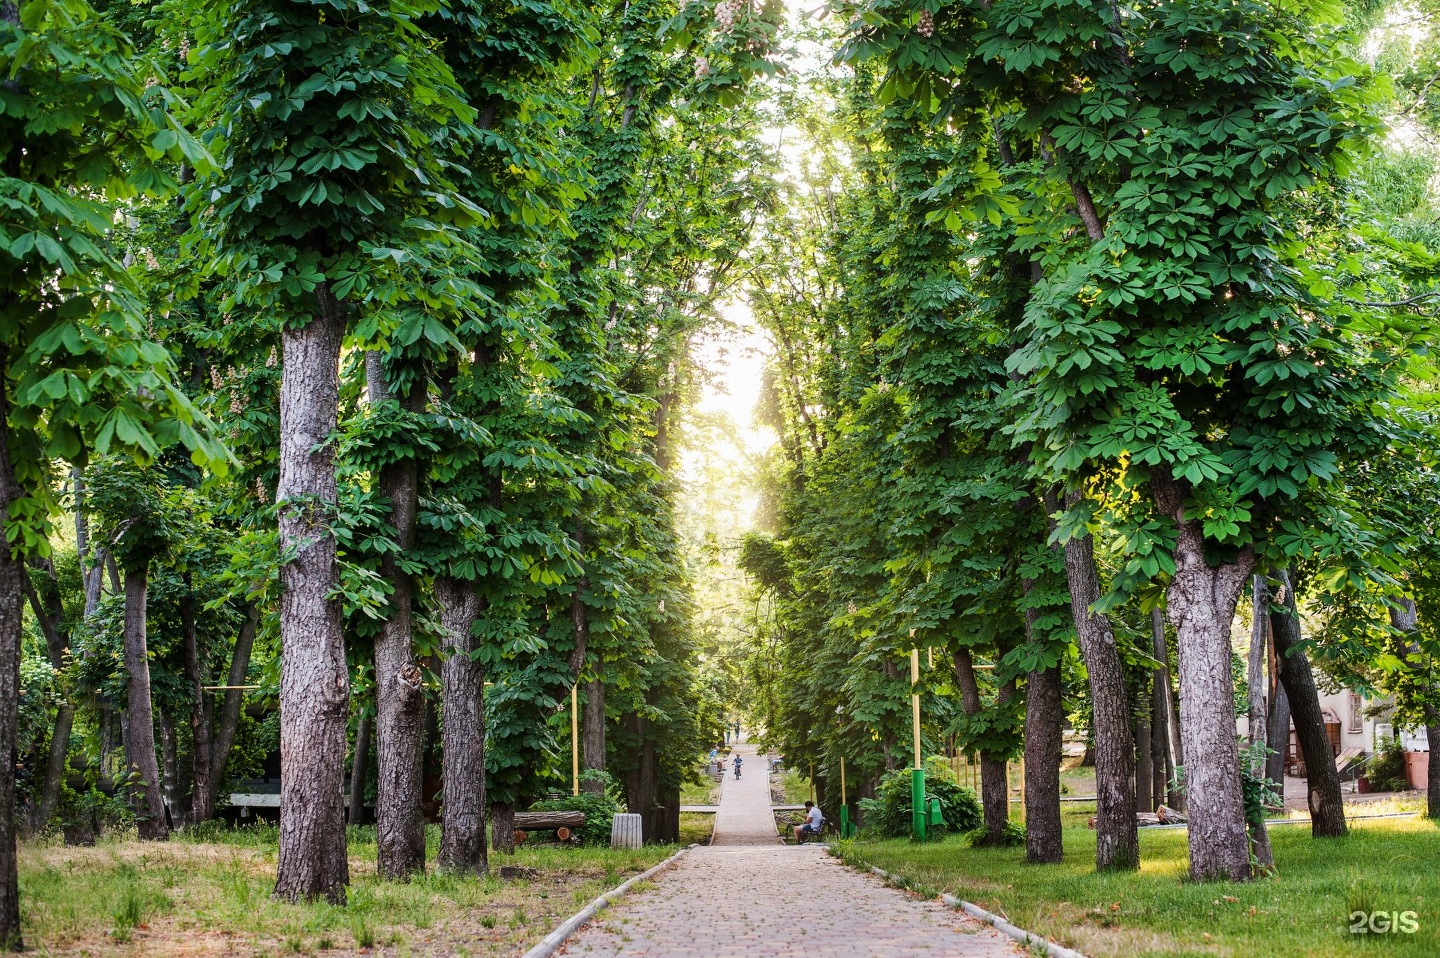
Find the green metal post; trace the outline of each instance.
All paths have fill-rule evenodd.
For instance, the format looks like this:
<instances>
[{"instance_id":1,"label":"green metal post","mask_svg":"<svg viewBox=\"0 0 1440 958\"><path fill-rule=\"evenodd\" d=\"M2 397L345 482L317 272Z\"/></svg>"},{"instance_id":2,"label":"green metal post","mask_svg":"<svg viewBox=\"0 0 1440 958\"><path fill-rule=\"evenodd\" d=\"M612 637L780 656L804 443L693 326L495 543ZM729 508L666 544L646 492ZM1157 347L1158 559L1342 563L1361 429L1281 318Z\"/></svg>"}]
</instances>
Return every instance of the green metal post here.
<instances>
[{"instance_id":1,"label":"green metal post","mask_svg":"<svg viewBox=\"0 0 1440 958\"><path fill-rule=\"evenodd\" d=\"M839 812L840 830L840 834L842 838L851 838L851 827L849 819L849 815L848 806L842 805Z\"/></svg>"},{"instance_id":2,"label":"green metal post","mask_svg":"<svg viewBox=\"0 0 1440 958\"><path fill-rule=\"evenodd\" d=\"M925 841L926 835L925 780L924 768L912 768L912 826L914 839L918 841Z\"/></svg>"}]
</instances>

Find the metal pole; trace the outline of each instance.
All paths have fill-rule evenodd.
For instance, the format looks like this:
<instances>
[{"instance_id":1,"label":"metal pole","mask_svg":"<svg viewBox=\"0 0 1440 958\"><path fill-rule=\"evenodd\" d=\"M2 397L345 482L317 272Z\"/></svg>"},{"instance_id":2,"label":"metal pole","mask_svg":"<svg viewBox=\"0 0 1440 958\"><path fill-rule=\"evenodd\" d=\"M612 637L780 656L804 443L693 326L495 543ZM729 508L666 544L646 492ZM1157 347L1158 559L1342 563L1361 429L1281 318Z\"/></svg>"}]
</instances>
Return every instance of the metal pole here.
<instances>
[{"instance_id":1,"label":"metal pole","mask_svg":"<svg viewBox=\"0 0 1440 958\"><path fill-rule=\"evenodd\" d=\"M849 820L847 787L846 778L845 761L842 755L840 759L840 772L841 804L839 812L840 830L841 838L849 838L851 834L851 828Z\"/></svg>"},{"instance_id":2,"label":"metal pole","mask_svg":"<svg viewBox=\"0 0 1440 958\"><path fill-rule=\"evenodd\" d=\"M924 841L926 837L926 819L924 771L922 763L920 721L920 704L918 690L920 672L918 648L911 648L911 657L913 749L914 765L912 772L912 832L915 840Z\"/></svg>"},{"instance_id":3,"label":"metal pole","mask_svg":"<svg viewBox=\"0 0 1440 958\"><path fill-rule=\"evenodd\" d=\"M579 784L579 732L578 709L578 681L572 688L572 794L578 796L580 791Z\"/></svg>"}]
</instances>

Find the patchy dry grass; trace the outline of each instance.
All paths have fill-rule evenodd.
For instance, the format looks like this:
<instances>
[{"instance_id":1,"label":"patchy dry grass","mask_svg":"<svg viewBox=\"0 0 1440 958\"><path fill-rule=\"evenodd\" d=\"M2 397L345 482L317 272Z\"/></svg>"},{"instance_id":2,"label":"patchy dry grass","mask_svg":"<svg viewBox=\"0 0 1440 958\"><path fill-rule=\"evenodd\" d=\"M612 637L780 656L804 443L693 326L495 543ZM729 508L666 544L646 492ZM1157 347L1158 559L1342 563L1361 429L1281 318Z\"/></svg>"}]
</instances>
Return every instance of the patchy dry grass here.
<instances>
[{"instance_id":1,"label":"patchy dry grass","mask_svg":"<svg viewBox=\"0 0 1440 958\"><path fill-rule=\"evenodd\" d=\"M673 846L654 846L635 851L564 847L523 847L506 863L535 870L527 879L467 879L433 872L408 883L384 883L375 878L374 829L352 829L350 845L351 885L348 905L288 905L271 900L276 859L275 828L259 827L230 832L208 831L202 840L183 838L166 843L142 843L131 838L112 838L93 848L68 848L58 844L26 844L21 847L21 898L26 942L37 954L115 958L163 955L191 958L360 953L393 956L505 956L519 954L590 899L673 853Z\"/></svg>"},{"instance_id":2,"label":"patchy dry grass","mask_svg":"<svg viewBox=\"0 0 1440 958\"><path fill-rule=\"evenodd\" d=\"M1007 917L1013 923L1066 944L1094 958L1145 956L1149 958L1338 958L1359 955L1429 958L1440 953L1440 876L1432 865L1440 856L1440 827L1422 818L1355 822L1347 838L1315 840L1303 825L1274 828L1271 833L1278 875L1246 884L1195 884L1186 879L1188 850L1184 830L1141 830L1142 867L1139 872L1098 874L1095 870L1095 833L1084 826L1065 828L1065 863L1051 866L1027 865L1022 849L976 849L957 838L922 846L904 840L843 842L842 855L853 864L874 864L909 881L924 895L947 891ZM1351 934L1352 912L1415 912L1418 928L1411 933Z\"/></svg>"}]
</instances>

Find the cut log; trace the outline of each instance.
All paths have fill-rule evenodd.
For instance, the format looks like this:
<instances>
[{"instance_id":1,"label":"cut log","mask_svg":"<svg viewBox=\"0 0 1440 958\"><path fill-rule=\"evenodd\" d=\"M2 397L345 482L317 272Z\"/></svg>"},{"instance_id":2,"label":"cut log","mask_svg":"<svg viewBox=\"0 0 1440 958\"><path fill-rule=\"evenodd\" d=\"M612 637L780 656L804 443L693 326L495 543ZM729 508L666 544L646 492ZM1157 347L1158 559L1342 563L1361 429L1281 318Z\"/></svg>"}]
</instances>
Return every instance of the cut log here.
<instances>
[{"instance_id":1,"label":"cut log","mask_svg":"<svg viewBox=\"0 0 1440 958\"><path fill-rule=\"evenodd\" d=\"M553 830L559 828L577 828L584 825L585 817L584 812L574 811L536 812L515 812L514 823L516 828L530 831L545 830Z\"/></svg>"},{"instance_id":2,"label":"cut log","mask_svg":"<svg viewBox=\"0 0 1440 958\"><path fill-rule=\"evenodd\" d=\"M518 828L514 832L514 842L516 845L520 845L524 843L528 837L528 832Z\"/></svg>"},{"instance_id":3,"label":"cut log","mask_svg":"<svg viewBox=\"0 0 1440 958\"><path fill-rule=\"evenodd\" d=\"M566 841L570 840L572 833L570 829L564 826L555 829L555 835L558 841Z\"/></svg>"}]
</instances>

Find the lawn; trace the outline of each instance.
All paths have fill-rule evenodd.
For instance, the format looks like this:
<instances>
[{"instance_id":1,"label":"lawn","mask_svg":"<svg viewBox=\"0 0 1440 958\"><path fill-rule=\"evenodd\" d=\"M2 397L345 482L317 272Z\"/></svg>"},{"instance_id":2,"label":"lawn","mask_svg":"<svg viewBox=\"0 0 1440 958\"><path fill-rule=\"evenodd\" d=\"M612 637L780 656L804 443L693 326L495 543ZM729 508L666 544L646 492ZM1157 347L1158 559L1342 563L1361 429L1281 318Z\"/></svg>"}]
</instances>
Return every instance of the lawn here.
<instances>
[{"instance_id":1,"label":"lawn","mask_svg":"<svg viewBox=\"0 0 1440 958\"><path fill-rule=\"evenodd\" d=\"M777 774L770 774L770 785L773 804L799 804L811 797L809 780L807 775L799 770L790 768L784 768Z\"/></svg>"},{"instance_id":2,"label":"lawn","mask_svg":"<svg viewBox=\"0 0 1440 958\"><path fill-rule=\"evenodd\" d=\"M562 920L601 893L675 852L674 846L651 846L637 851L549 846L522 846L512 858L492 857L491 866L512 865L535 870L528 878L468 880L434 873L407 883L381 883L375 879L375 829L351 829L350 857L352 882L348 906L280 904L271 900L276 854L276 830L262 826L231 831L214 829L198 841L181 837L166 843L141 843L132 839L110 839L93 848L69 848L57 843L26 843L21 845L20 888L26 945L40 954L130 958L144 955L231 956L368 952L383 955L510 956L520 954ZM431 829L431 863L439 832Z\"/></svg>"},{"instance_id":3,"label":"lawn","mask_svg":"<svg viewBox=\"0 0 1440 958\"><path fill-rule=\"evenodd\" d=\"M1186 881L1186 836L1183 830L1141 830L1142 868L1138 873L1098 875L1094 870L1094 832L1082 826L1065 828L1065 862L1057 866L1025 865L1022 849L972 849L959 837L919 847L905 840L841 842L840 854L853 864L873 864L916 883L922 893L949 892L1004 916L1023 928L1055 939L1094 958L1113 956L1233 956L1237 958L1322 958L1368 954L1416 957L1440 955L1440 828L1422 818L1355 822L1348 838L1314 841L1303 824L1275 828L1271 831L1278 876L1246 884L1197 884ZM1350 916L1353 911L1415 912L1419 926L1415 933L1350 934Z\"/></svg>"},{"instance_id":4,"label":"lawn","mask_svg":"<svg viewBox=\"0 0 1440 958\"><path fill-rule=\"evenodd\" d=\"M708 845L712 839L716 817L715 813L680 812L680 842L681 846L693 844Z\"/></svg>"}]
</instances>

